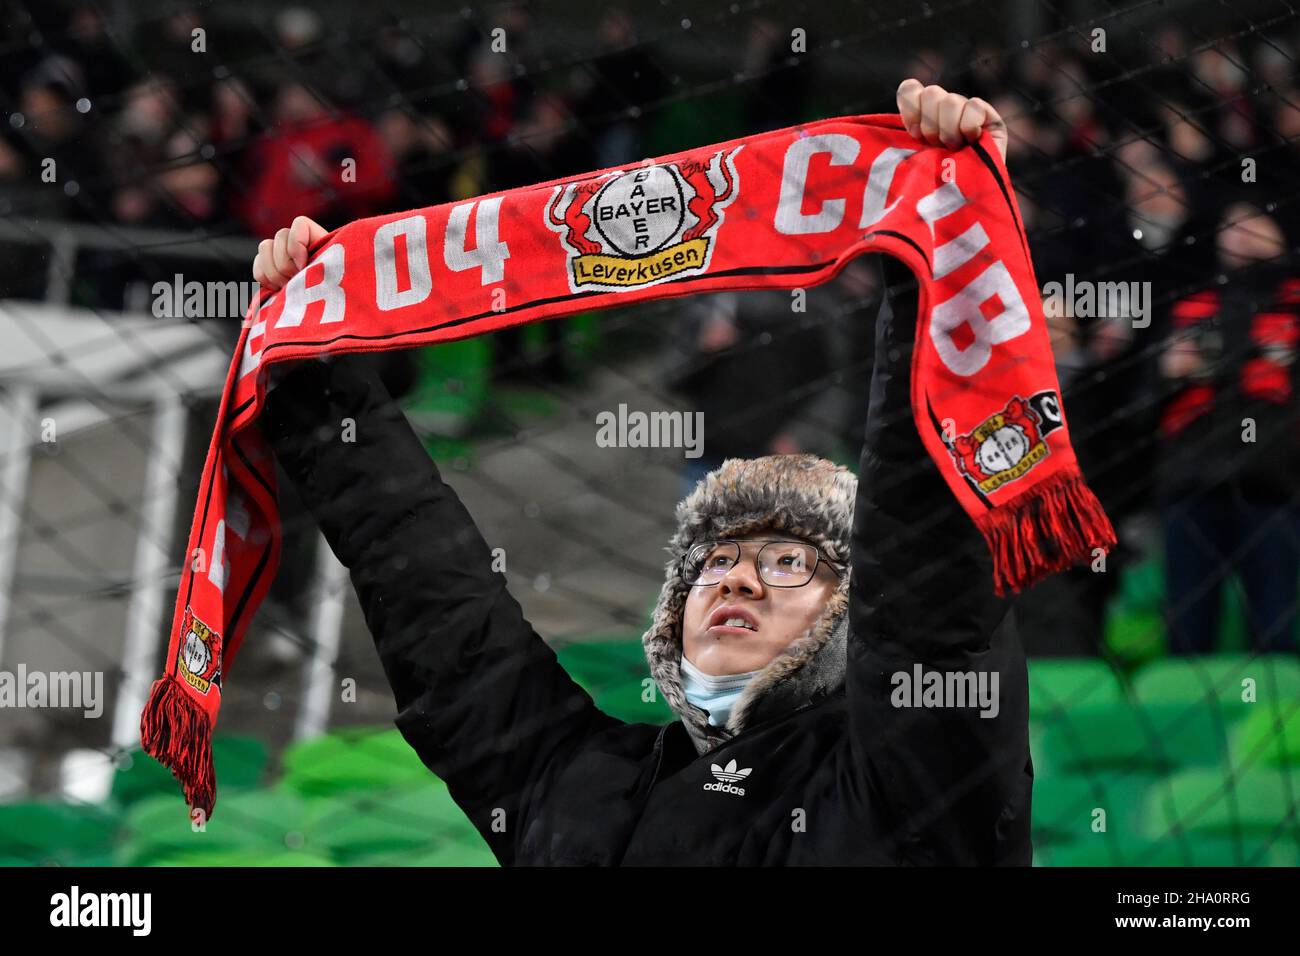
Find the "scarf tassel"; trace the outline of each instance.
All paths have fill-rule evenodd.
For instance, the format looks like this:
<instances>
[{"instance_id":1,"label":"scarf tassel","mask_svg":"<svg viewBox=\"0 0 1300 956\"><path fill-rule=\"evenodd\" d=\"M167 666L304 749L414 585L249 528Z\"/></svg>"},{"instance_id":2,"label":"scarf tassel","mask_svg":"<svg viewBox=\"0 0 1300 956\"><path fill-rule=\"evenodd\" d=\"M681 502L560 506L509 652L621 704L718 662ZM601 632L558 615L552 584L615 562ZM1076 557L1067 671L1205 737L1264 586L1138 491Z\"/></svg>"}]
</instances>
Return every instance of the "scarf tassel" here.
<instances>
[{"instance_id":1,"label":"scarf tassel","mask_svg":"<svg viewBox=\"0 0 1300 956\"><path fill-rule=\"evenodd\" d=\"M976 522L992 553L995 592L1001 598L1008 589L1016 592L1046 576L1094 558L1096 549L1107 551L1117 543L1115 532L1101 505L1077 471L1065 471L1052 476L1008 504L993 509L976 518Z\"/></svg>"},{"instance_id":2,"label":"scarf tassel","mask_svg":"<svg viewBox=\"0 0 1300 956\"><path fill-rule=\"evenodd\" d=\"M175 679L165 678L155 682L141 717L141 740L144 751L170 769L182 786L189 807L203 809L206 819L210 819L215 801L216 783L211 744L211 729L207 715Z\"/></svg>"}]
</instances>

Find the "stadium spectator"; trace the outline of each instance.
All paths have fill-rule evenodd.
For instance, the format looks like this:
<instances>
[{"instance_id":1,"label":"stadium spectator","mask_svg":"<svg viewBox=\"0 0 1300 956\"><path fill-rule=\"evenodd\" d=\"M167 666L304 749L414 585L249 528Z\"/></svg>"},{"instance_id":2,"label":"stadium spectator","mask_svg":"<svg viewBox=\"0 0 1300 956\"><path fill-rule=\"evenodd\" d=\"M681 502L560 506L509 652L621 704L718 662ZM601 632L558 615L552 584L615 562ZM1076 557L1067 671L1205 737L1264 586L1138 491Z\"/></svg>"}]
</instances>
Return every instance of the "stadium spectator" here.
<instances>
[{"instance_id":1,"label":"stadium spectator","mask_svg":"<svg viewBox=\"0 0 1300 956\"><path fill-rule=\"evenodd\" d=\"M490 153L487 166L491 191L514 188L587 172L594 163L591 140L575 121L564 98L555 92L544 92L534 98L528 115L515 125L503 147ZM523 327L510 327L493 334L493 374L496 381L515 380L564 383L573 379L574 371L566 352L564 337L565 323L558 321L541 323L545 341L543 354L537 360L525 354Z\"/></svg>"},{"instance_id":2,"label":"stadium spectator","mask_svg":"<svg viewBox=\"0 0 1300 956\"><path fill-rule=\"evenodd\" d=\"M1221 283L1181 299L1174 307L1172 327L1158 366L1167 394L1160 419L1162 492L1170 649L1179 654L1207 653L1215 648L1223 587L1230 574L1238 577L1252 646L1259 651L1295 651L1297 584L1300 579L1300 515L1295 498L1300 484L1300 420L1295 355L1300 339L1300 275L1287 255L1279 223L1251 203L1228 204L1220 222L1217 244Z\"/></svg>"},{"instance_id":3,"label":"stadium spectator","mask_svg":"<svg viewBox=\"0 0 1300 956\"><path fill-rule=\"evenodd\" d=\"M103 9L96 3L78 3L70 10L66 36L62 42L67 55L81 66L86 78L86 88L96 99L103 98L111 101L136 78L136 72L121 51L114 37L108 29L108 20Z\"/></svg>"},{"instance_id":4,"label":"stadium spectator","mask_svg":"<svg viewBox=\"0 0 1300 956\"><path fill-rule=\"evenodd\" d=\"M459 37L454 42L451 55L457 78L457 94L445 101L454 108L443 117L452 125L460 144L489 147L505 138L519 119L528 112L535 89L529 68L541 57L534 47L530 10L526 3L509 3L492 9L489 17L472 13Z\"/></svg>"},{"instance_id":5,"label":"stadium spectator","mask_svg":"<svg viewBox=\"0 0 1300 956\"><path fill-rule=\"evenodd\" d=\"M43 44L12 48L0 65L0 87L14 105L0 134L0 214L15 217L264 234L301 211L332 227L355 218L448 201L638 159L657 141L684 67L671 46L649 41L639 10L606 7L586 40L595 55L554 57L551 76L534 8L524 1L461 15L442 36L423 36L419 21L388 15L333 19L304 6L285 6L257 25L187 2L135 25L96 4L77 2L65 8L33 6L14 21L15 35L42 35ZM993 43L915 45L908 71L928 79L951 75L992 102L1012 126L1008 159L1041 284L1063 278L1140 281L1151 285L1151 326L1141 329L1062 315L1054 320L1061 380L1085 471L1113 517L1152 513L1154 475L1134 476L1128 462L1152 452L1163 389L1184 387L1156 366L1173 361L1159 343L1181 339L1169 315L1217 274L1214 215L1224 183L1240 184L1244 157L1258 162L1255 200L1296 244L1300 237L1300 203L1289 193L1300 150L1300 96L1290 83L1295 38L1274 32L1206 43L1181 20L1157 22L1119 56L1095 56L1065 37L1003 54ZM805 119L815 89L807 56L793 50L787 23L750 17L721 75L744 77L733 120L748 133ZM562 323L544 323L545 356L535 368L523 355L520 329L497 334L496 375L543 383L570 380ZM159 263L82 249L77 288L109 308ZM1105 601L1086 589L1118 579L1075 573L1052 579L1053 587L1079 579L1090 614L1076 617L1089 636L1070 646L1097 647ZM852 423L773 436L774 448L856 446ZM12 268L0 292L39 297L44 269L5 246ZM833 338L851 269L831 288L811 291L809 303ZM1230 297L1257 269L1223 269L1228 281L1211 294ZM54 159L58 182L40 182L44 160ZM342 160L357 160L356 182L348 182Z\"/></svg>"},{"instance_id":6,"label":"stadium spectator","mask_svg":"<svg viewBox=\"0 0 1300 956\"><path fill-rule=\"evenodd\" d=\"M123 109L111 119L109 134L113 145L110 155L114 186L112 205L114 217L124 224L147 226L161 225L166 213L160 209L161 196L156 180L158 173L173 156L169 148L173 134L185 128L191 121L183 116L177 86L171 78L162 74L155 74L134 84L125 92Z\"/></svg>"},{"instance_id":7,"label":"stadium spectator","mask_svg":"<svg viewBox=\"0 0 1300 956\"><path fill-rule=\"evenodd\" d=\"M794 51L790 33L781 29L775 21L759 18L751 24L747 35L742 64L745 75L750 78L745 107L746 132L784 128L804 120L813 81L813 71L808 54ZM922 82L930 82L921 76Z\"/></svg>"},{"instance_id":8,"label":"stadium spectator","mask_svg":"<svg viewBox=\"0 0 1300 956\"><path fill-rule=\"evenodd\" d=\"M23 79L18 110L10 116L10 125L18 134L10 143L21 148L22 215L92 221L103 219L104 154L97 127L83 101L86 81L79 65L65 56L47 56Z\"/></svg>"},{"instance_id":9,"label":"stadium spectator","mask_svg":"<svg viewBox=\"0 0 1300 956\"><path fill-rule=\"evenodd\" d=\"M402 209L412 209L444 203L452 200L451 187L452 159L449 153L451 146L451 132L439 117L420 115L404 107L394 107L379 115L377 128L395 162L395 177L398 193L394 205Z\"/></svg>"},{"instance_id":10,"label":"stadium spectator","mask_svg":"<svg viewBox=\"0 0 1300 956\"><path fill-rule=\"evenodd\" d=\"M873 349L871 329L883 286L877 257L864 257L848 264L831 286L808 290L803 313L791 307L796 298L790 291L700 294L684 301L672 341L687 344L683 352L667 359L666 387L680 395L691 410L703 413L705 430L702 456L687 460L682 476L682 493L687 494L701 477L728 457L805 452L846 455L858 440L865 413Z\"/></svg>"},{"instance_id":11,"label":"stadium spectator","mask_svg":"<svg viewBox=\"0 0 1300 956\"><path fill-rule=\"evenodd\" d=\"M247 193L237 196L239 216L246 230L255 233L274 232L274 224L291 220L295 214L304 214L332 228L389 206L397 194L393 173L393 159L380 136L369 123L355 116L328 109L303 83L291 78L280 87L274 106L275 126L255 143L249 165L257 173Z\"/></svg>"},{"instance_id":12,"label":"stadium spectator","mask_svg":"<svg viewBox=\"0 0 1300 956\"><path fill-rule=\"evenodd\" d=\"M645 138L650 110L664 94L668 84L650 45L638 43L630 15L622 7L609 7L602 15L598 30L602 52L576 69L575 114L595 143L594 168L607 168L640 159L645 155Z\"/></svg>"},{"instance_id":13,"label":"stadium spectator","mask_svg":"<svg viewBox=\"0 0 1300 956\"><path fill-rule=\"evenodd\" d=\"M215 164L221 174L217 190L215 223L232 230L239 229L234 197L249 190L256 174L249 161L252 148L263 128L261 114L256 97L250 84L245 78L231 75L219 81L213 86L212 106L207 128Z\"/></svg>"}]
</instances>

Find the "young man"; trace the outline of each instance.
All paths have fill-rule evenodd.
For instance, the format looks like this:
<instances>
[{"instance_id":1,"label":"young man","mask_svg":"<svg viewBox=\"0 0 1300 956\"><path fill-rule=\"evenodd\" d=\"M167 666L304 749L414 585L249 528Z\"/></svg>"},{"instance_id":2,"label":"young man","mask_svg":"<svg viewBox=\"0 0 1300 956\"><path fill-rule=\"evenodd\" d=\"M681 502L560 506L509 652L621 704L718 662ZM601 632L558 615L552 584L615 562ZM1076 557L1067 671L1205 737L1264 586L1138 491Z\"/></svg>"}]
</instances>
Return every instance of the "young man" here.
<instances>
[{"instance_id":1,"label":"young man","mask_svg":"<svg viewBox=\"0 0 1300 956\"><path fill-rule=\"evenodd\" d=\"M880 311L860 475L809 454L726 460L681 503L658 607L643 640L653 679L680 719L666 726L624 723L598 710L524 618L470 516L427 455L364 355L299 363L272 389L261 422L278 458L351 576L397 702L397 726L428 767L441 778L503 864L1030 864L1030 767L1025 661L1016 639L1000 628L1007 606L993 596L987 548L925 452L912 420L908 391L917 297L915 281L901 264L883 257L874 263L889 291ZM989 106L909 79L899 89L899 109L910 132L932 144L958 145L991 128L1005 153L1005 128ZM263 244L253 274L276 288L303 264L314 224L298 222ZM935 674L993 690L983 701L930 700L899 688ZM343 418L355 419L355 443L337 440Z\"/></svg>"}]
</instances>

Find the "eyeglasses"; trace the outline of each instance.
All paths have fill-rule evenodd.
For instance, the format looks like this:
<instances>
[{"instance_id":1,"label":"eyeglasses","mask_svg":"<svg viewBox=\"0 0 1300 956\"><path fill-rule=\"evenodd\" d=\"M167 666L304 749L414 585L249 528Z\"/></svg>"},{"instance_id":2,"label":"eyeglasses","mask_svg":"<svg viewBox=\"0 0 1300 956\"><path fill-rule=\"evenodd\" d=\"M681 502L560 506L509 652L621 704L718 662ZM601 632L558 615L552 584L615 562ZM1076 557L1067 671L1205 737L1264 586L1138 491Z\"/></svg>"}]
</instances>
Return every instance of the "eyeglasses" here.
<instances>
[{"instance_id":1,"label":"eyeglasses","mask_svg":"<svg viewBox=\"0 0 1300 956\"><path fill-rule=\"evenodd\" d=\"M768 587L789 588L805 586L812 580L819 566L824 563L838 575L842 573L836 562L824 557L815 546L798 541L749 539L748 543L763 543L755 558L760 578ZM682 574L692 587L716 586L739 561L741 556L741 542L729 539L720 539L695 545L682 559Z\"/></svg>"}]
</instances>

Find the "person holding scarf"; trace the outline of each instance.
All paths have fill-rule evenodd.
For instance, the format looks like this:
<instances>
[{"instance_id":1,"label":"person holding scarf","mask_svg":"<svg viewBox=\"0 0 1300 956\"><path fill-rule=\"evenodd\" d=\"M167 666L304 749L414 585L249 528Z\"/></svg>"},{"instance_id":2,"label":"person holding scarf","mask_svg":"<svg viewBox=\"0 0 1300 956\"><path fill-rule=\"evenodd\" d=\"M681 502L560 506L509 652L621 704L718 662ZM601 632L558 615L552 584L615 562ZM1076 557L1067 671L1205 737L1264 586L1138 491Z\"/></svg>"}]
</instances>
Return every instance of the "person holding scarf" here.
<instances>
[{"instance_id":1,"label":"person holding scarf","mask_svg":"<svg viewBox=\"0 0 1300 956\"><path fill-rule=\"evenodd\" d=\"M875 262L886 290L879 314L859 474L807 453L727 459L679 503L659 600L643 642L652 679L680 719L664 726L623 722L599 710L527 621L493 565L487 543L363 355L318 355L270 369L259 430L350 575L397 704L397 727L428 768L439 776L503 865L1031 864L1027 674L1023 651L1007 627L1005 591L1078 560L1094 545L1113 544L1113 531L1074 467L1054 391L1055 381L1044 331L1033 328L1034 350L1012 368L1038 370L1007 398L987 376L958 379L973 408L956 430L935 419L942 444L919 430L925 414L913 390L913 353L933 336L950 362L970 362L974 353L938 324L917 335L933 282L965 261L952 241L924 261L930 276L886 254ZM899 116L918 148L975 146L969 175L990 183L1006 218L995 224L1030 279L1022 231L1001 171L982 143L1005 155L1006 126L988 104L908 79L898 89ZM211 806L213 782L197 764L203 742L184 689L160 680L141 726L153 753L178 753L191 801ZM303 268L320 228L300 219L260 246L253 275L274 290ZM1010 329L986 316L977 347ZM944 412L955 397L950 389L928 393ZM941 187L923 208L943 216ZM1028 475L1007 502L997 490ZM338 438L343 420L352 420L354 442ZM795 226L813 213L791 208ZM206 630L182 646L200 649Z\"/></svg>"}]
</instances>

